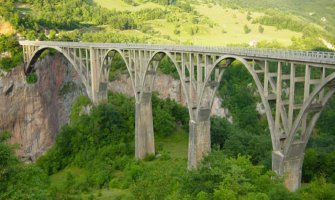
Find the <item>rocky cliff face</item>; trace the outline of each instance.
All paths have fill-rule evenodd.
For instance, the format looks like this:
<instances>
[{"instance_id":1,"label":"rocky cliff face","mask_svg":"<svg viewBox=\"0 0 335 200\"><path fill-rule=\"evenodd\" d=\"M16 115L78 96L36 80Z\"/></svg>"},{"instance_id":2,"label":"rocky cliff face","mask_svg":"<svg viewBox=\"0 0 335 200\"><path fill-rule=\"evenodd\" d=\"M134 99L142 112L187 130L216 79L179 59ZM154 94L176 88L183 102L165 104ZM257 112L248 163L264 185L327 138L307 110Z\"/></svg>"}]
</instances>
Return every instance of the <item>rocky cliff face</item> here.
<instances>
[{"instance_id":1,"label":"rocky cliff face","mask_svg":"<svg viewBox=\"0 0 335 200\"><path fill-rule=\"evenodd\" d=\"M163 74L158 74L154 86L154 91L158 92L160 97L164 99L169 98L181 103L186 106L186 100L182 90L181 82L172 78L173 77ZM134 94L130 78L127 74L123 74L118 77L118 79L108 84L111 91L118 92L125 94L129 96L134 96ZM227 118L232 123L232 118L227 109L221 107L222 100L218 97L215 97L211 113L213 115L222 117Z\"/></svg>"},{"instance_id":2,"label":"rocky cliff face","mask_svg":"<svg viewBox=\"0 0 335 200\"><path fill-rule=\"evenodd\" d=\"M75 97L83 93L85 89L79 77L69 62L60 54L52 56L47 56L36 63L35 67L39 78L36 84L30 85L26 83L23 70L23 66L19 67L8 73L4 77L0 77L0 131L5 130L12 132L11 144L19 144L20 148L17 151L17 155L25 161L33 161L50 147L54 141L56 135L61 127L69 121L70 110ZM185 97L182 92L181 84L179 80L175 80L171 77L160 73L156 78L155 89L161 98L169 98L186 105ZM134 96L132 85L129 76L123 74L116 80L109 84L109 89L113 91L122 93L130 96ZM221 99L215 98L212 111L212 115L226 117L232 121L227 109L221 108Z\"/></svg>"},{"instance_id":3,"label":"rocky cliff face","mask_svg":"<svg viewBox=\"0 0 335 200\"><path fill-rule=\"evenodd\" d=\"M36 65L36 71L39 78L36 84L30 85L26 83L22 66L17 68L0 78L0 130L7 130L13 133L9 143L16 143L21 147L17 150L17 154L25 161L33 161L47 149L51 146L59 129L69 120L70 109L75 97L84 91L79 78L73 68L61 55L57 54L53 56L47 56L39 61Z\"/></svg>"}]
</instances>

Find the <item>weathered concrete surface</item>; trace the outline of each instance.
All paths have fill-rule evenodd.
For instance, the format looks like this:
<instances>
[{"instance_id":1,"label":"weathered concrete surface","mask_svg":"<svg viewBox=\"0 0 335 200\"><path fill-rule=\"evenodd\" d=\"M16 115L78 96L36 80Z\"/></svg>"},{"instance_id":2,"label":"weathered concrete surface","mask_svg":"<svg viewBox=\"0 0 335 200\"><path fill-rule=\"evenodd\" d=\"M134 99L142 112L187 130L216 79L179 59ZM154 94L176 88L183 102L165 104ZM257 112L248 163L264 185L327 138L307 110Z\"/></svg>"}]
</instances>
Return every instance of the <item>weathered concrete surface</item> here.
<instances>
[{"instance_id":1,"label":"weathered concrete surface","mask_svg":"<svg viewBox=\"0 0 335 200\"><path fill-rule=\"evenodd\" d=\"M55 137L61 126L68 122L69 118L70 110L73 101L81 92L81 83L76 73L66 60L66 59L57 53L54 57L47 56L37 63L37 71L39 78L38 83L31 85L26 83L22 67L15 68L4 77L0 78L0 130L7 130L13 133L9 142L13 144L19 144L20 148L16 151L17 155L25 161L33 161L53 144Z\"/></svg>"},{"instance_id":2,"label":"weathered concrete surface","mask_svg":"<svg viewBox=\"0 0 335 200\"><path fill-rule=\"evenodd\" d=\"M291 191L295 191L299 188L301 184L302 168L303 163L304 155L303 153L298 153L300 154L292 157L288 156L284 156L281 152L275 150L272 154L272 169L279 175L284 177L284 183L287 188Z\"/></svg>"},{"instance_id":3,"label":"weathered concrete surface","mask_svg":"<svg viewBox=\"0 0 335 200\"><path fill-rule=\"evenodd\" d=\"M135 158L138 159L144 159L147 154L155 154L154 136L153 123L152 112L151 97L150 99L151 95L150 93L143 95L141 102L136 102L135 119Z\"/></svg>"},{"instance_id":4,"label":"weathered concrete surface","mask_svg":"<svg viewBox=\"0 0 335 200\"><path fill-rule=\"evenodd\" d=\"M192 121L190 121L189 126L189 140L188 161L188 168L195 168L197 167L199 163L206 154L210 152L211 147L210 136L210 121L209 119L207 120L198 122Z\"/></svg>"}]
</instances>

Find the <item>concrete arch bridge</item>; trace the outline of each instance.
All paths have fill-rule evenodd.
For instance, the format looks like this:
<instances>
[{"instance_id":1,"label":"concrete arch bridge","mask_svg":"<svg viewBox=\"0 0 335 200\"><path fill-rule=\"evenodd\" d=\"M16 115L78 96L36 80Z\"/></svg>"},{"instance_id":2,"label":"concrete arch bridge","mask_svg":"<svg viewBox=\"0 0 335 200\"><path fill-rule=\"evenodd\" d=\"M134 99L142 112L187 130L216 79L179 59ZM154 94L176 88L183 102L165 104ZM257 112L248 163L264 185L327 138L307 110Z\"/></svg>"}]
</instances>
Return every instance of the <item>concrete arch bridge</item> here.
<instances>
[{"instance_id":1,"label":"concrete arch bridge","mask_svg":"<svg viewBox=\"0 0 335 200\"><path fill-rule=\"evenodd\" d=\"M90 98L96 103L107 98L107 86L109 69L115 55L119 54L124 61L132 81L136 101L135 146L135 157L142 160L146 154L155 154L151 99L153 86L159 64L163 57L168 57L174 65L179 75L183 91L186 98L190 118L188 164L189 168L195 168L204 155L210 151L210 113L216 91L225 70L235 61L241 62L251 75L255 83L265 109L272 142L272 168L278 175L285 175L285 184L292 192L300 186L302 166L305 149L315 124L326 104L335 91L335 54L326 52L241 48L218 47L178 46L139 44L76 43L72 42L58 42L20 41L24 52L25 72L28 73L34 70L34 65L43 51L50 48L58 51L66 57L78 73Z\"/></svg>"}]
</instances>

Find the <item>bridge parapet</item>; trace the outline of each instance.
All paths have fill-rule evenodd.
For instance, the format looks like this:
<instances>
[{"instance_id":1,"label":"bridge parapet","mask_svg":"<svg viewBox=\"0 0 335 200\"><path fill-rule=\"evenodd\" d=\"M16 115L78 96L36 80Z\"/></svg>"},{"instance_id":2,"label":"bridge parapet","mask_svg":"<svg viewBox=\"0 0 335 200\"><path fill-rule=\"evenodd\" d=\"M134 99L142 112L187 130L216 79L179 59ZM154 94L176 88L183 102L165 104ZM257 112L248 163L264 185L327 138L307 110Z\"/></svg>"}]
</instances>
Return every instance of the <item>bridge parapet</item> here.
<instances>
[{"instance_id":1,"label":"bridge parapet","mask_svg":"<svg viewBox=\"0 0 335 200\"><path fill-rule=\"evenodd\" d=\"M257 59L261 58L272 59L278 59L284 61L294 61L298 63L305 62L311 62L317 64L324 64L335 65L335 52L306 51L298 50L282 49L260 48L253 48L231 47L207 46L193 46L171 45L148 44L106 43L93 43L71 42L61 42L39 41L20 41L21 46L35 46L60 47L83 48L112 49L111 48L119 49L138 50L167 51L178 52L208 53L209 54L229 54L239 56L245 56L251 58Z\"/></svg>"}]
</instances>

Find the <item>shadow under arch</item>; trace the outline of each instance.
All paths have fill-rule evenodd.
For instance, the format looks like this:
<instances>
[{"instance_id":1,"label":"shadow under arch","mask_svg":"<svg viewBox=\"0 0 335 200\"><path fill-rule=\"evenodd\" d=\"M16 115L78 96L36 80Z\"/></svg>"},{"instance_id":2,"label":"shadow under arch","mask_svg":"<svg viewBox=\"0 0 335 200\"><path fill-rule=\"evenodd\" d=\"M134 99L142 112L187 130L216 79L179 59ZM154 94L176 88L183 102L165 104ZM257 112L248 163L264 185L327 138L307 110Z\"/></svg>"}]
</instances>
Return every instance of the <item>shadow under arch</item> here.
<instances>
[{"instance_id":1,"label":"shadow under arch","mask_svg":"<svg viewBox=\"0 0 335 200\"><path fill-rule=\"evenodd\" d=\"M69 61L76 71L80 78L86 89L87 94L89 95L90 93L89 74L87 78L83 75L77 67L76 68L75 62L69 55L60 48L58 47L40 46L40 47L36 49L33 53L31 58L27 63L25 70L24 70L26 75L33 71L36 63L43 52L49 49L53 49L60 53Z\"/></svg>"},{"instance_id":2,"label":"shadow under arch","mask_svg":"<svg viewBox=\"0 0 335 200\"><path fill-rule=\"evenodd\" d=\"M294 133L296 133L303 118L303 116L308 114L308 111L311 107L312 106L315 99L325 87L327 87L335 81L335 72L326 77L322 84L319 84L304 103L294 122L291 130L289 134L288 143L288 144L292 144L294 141ZM305 149L311 135L311 133L316 124L316 123L319 118L322 111L333 95L334 95L335 91L335 87L332 87L320 102L322 107L320 111L316 114L314 115L309 124L307 130L307 134L305 138L305 142L303 150ZM286 147L284 150L284 154L287 154L291 149L291 145L286 145Z\"/></svg>"},{"instance_id":3,"label":"shadow under arch","mask_svg":"<svg viewBox=\"0 0 335 200\"><path fill-rule=\"evenodd\" d=\"M187 94L187 89L185 83L182 79L183 78L183 74L177 62L173 56L172 55L172 54L166 51L155 51L151 56L146 67L146 72L141 82L141 88L145 88L143 87L147 84L150 86L149 91L152 92L154 83L155 82L156 74L155 74L153 79L152 80L148 80L148 79L149 73L148 73L150 66L156 58L157 63L153 66L155 72L157 72L157 70L161 61L164 57L167 57L173 64L173 65L176 69L182 86L182 90L184 94L186 101L190 118L190 120L194 120L193 119L191 111L192 109L189 102L190 102L189 96ZM188 72L188 69L184 69L187 70ZM148 83L147 81L148 81L150 82ZM143 96L139 97L142 98L142 97Z\"/></svg>"},{"instance_id":4,"label":"shadow under arch","mask_svg":"<svg viewBox=\"0 0 335 200\"><path fill-rule=\"evenodd\" d=\"M57 47L40 46L39 48L34 51L31 58L27 63L27 68L25 69L25 73L27 74L34 70L34 66L35 64L38 60L41 55L44 51L49 49L53 49L59 52L65 57L66 57L69 62L74 66L74 62L61 48Z\"/></svg>"},{"instance_id":5,"label":"shadow under arch","mask_svg":"<svg viewBox=\"0 0 335 200\"><path fill-rule=\"evenodd\" d=\"M213 65L212 69L210 70L208 74L205 78L205 81L201 91L200 100L198 104L198 108L200 106L204 99L204 94L207 86L206 86L209 82L211 78L211 77L222 61L227 60L225 61L231 60L231 63L226 63L228 64L225 68L229 68L233 62L238 61L242 63L242 64L247 70L252 77L257 88L257 90L261 98L263 105L264 105L268 123L270 131L273 151L274 150L280 149L277 139L274 132L273 131L274 124L270 106L266 98L263 93L264 89L262 84L259 79L257 74L251 65L243 58L238 56L230 55L226 55L219 57ZM220 86L216 86L210 100L210 105L212 105L215 97L216 92L219 87ZM222 79L225 70L222 70L219 76L218 82L220 83Z\"/></svg>"},{"instance_id":6,"label":"shadow under arch","mask_svg":"<svg viewBox=\"0 0 335 200\"><path fill-rule=\"evenodd\" d=\"M136 100L138 98L136 92L135 82L134 80L135 78L133 73L130 72L132 72L130 66L131 65L130 60L127 60L124 54L120 49L112 48L110 49L108 49L103 56L103 60L100 67L99 75L107 76L105 81L109 82L109 78L108 77L110 72L110 68L113 63L114 59L117 54L120 56L122 61L126 66L127 71L131 79L131 85L132 83L133 92Z\"/></svg>"}]
</instances>

